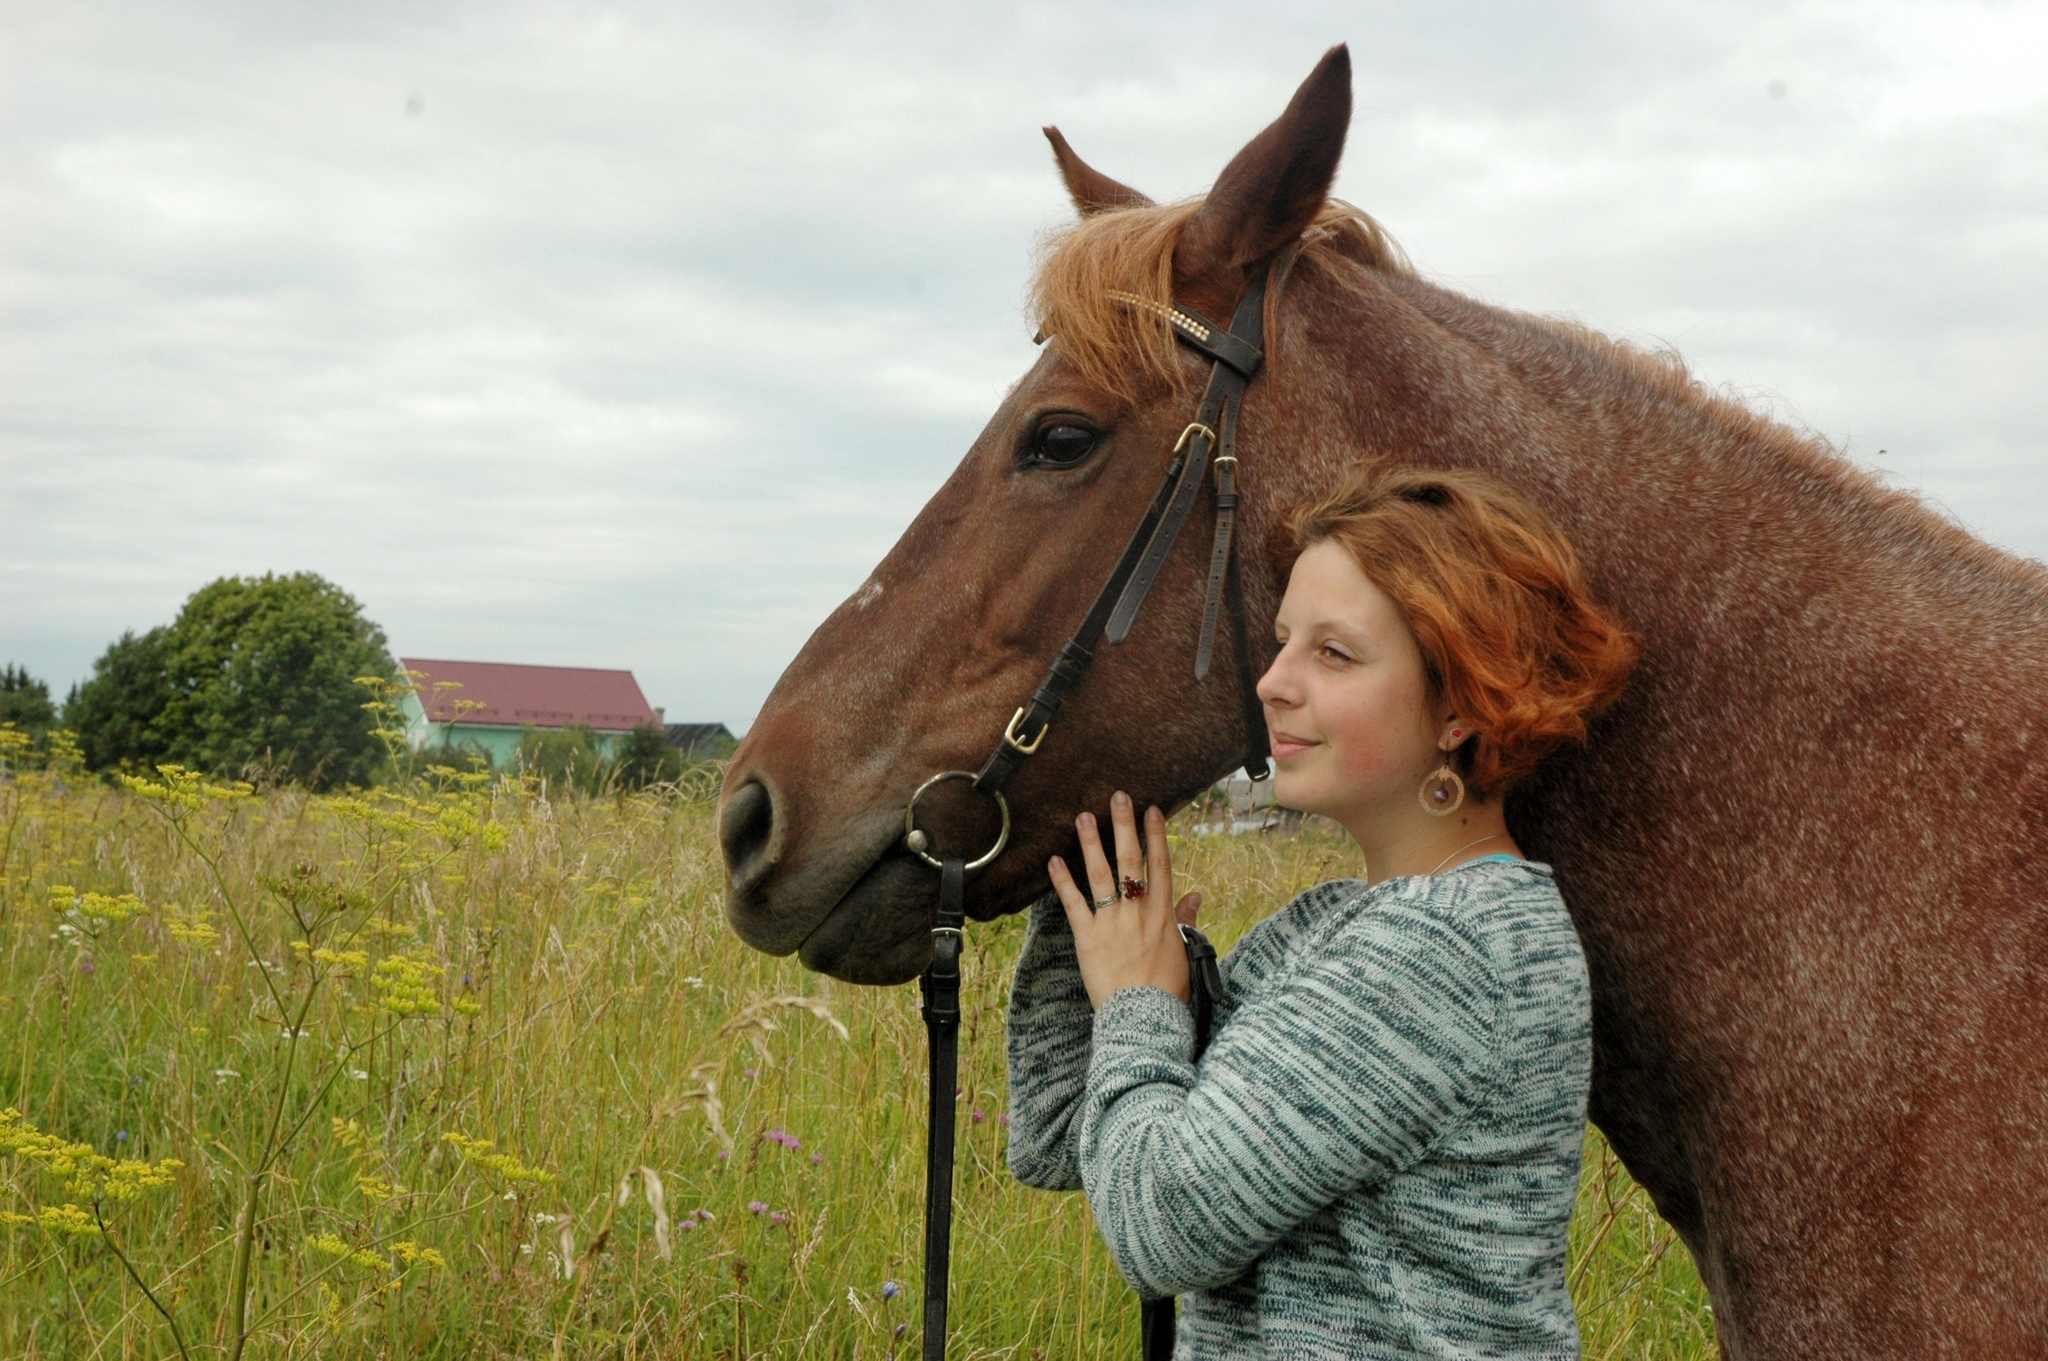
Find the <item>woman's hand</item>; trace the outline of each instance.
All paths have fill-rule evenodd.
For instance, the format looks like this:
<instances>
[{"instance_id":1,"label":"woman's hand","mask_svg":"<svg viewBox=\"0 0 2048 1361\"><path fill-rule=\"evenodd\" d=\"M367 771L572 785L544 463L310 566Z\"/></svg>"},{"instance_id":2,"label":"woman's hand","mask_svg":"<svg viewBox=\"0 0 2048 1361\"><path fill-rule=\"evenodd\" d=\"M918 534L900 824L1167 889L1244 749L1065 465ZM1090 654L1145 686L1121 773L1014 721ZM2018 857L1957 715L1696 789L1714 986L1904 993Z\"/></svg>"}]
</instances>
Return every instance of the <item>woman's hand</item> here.
<instances>
[{"instance_id":1,"label":"woman's hand","mask_svg":"<svg viewBox=\"0 0 2048 1361\"><path fill-rule=\"evenodd\" d=\"M1097 1008L1118 989L1136 986L1156 986L1187 1002L1190 997L1188 964L1178 922L1193 926L1201 895L1191 893L1174 906L1172 874L1164 816L1156 806L1147 810L1145 845L1141 852L1131 798L1118 791L1111 802L1116 858L1114 871L1105 855L1093 813L1081 813L1076 824L1083 851L1088 887L1077 884L1064 860L1056 856L1049 863L1049 874L1065 908L1075 939L1079 966L1091 1003ZM1141 896L1126 899L1122 890L1126 883L1145 885Z\"/></svg>"}]
</instances>

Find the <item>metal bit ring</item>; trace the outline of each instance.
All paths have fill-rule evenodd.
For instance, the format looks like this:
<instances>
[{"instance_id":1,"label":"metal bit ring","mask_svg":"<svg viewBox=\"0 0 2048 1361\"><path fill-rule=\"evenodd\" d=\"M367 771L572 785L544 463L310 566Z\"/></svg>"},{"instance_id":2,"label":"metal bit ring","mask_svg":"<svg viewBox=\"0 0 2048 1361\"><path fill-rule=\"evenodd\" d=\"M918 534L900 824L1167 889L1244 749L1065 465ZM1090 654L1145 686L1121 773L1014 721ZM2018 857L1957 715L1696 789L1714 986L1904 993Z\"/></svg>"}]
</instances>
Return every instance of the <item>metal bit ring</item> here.
<instances>
[{"instance_id":1,"label":"metal bit ring","mask_svg":"<svg viewBox=\"0 0 2048 1361\"><path fill-rule=\"evenodd\" d=\"M915 814L918 803L928 791L941 782L958 779L972 782L976 777L972 772L953 770L935 774L920 785L907 803L904 816L904 847L935 868L942 868L942 861L930 853L930 836L925 830L916 826ZM966 862L965 870L977 870L993 862L1007 846L1011 828L1010 813L1005 798L999 790L986 790L996 803L1001 817L1000 829L994 845L979 858Z\"/></svg>"}]
</instances>

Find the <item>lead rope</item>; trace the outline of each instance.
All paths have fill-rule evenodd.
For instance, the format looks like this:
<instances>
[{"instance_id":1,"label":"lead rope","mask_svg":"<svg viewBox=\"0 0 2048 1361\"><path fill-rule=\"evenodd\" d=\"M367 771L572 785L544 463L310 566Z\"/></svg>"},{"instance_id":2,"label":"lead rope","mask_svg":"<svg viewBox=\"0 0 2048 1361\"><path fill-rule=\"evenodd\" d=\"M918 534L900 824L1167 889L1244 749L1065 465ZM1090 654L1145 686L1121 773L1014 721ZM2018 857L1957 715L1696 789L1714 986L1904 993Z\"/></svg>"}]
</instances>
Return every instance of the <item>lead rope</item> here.
<instances>
[{"instance_id":1,"label":"lead rope","mask_svg":"<svg viewBox=\"0 0 2048 1361\"><path fill-rule=\"evenodd\" d=\"M1213 1026L1215 1004L1223 994L1216 951L1204 934L1192 926L1179 926L1190 968L1190 1004L1194 1025L1193 1059L1198 1062L1208 1044ZM1141 1301L1141 1361L1170 1361L1176 1342L1176 1299L1170 1296Z\"/></svg>"},{"instance_id":2,"label":"lead rope","mask_svg":"<svg viewBox=\"0 0 2048 1361\"><path fill-rule=\"evenodd\" d=\"M957 1076L960 977L959 960L964 939L964 861L955 855L941 860L939 908L932 934L933 960L920 978L924 1019L928 1034L929 1068L923 1353L924 1361L943 1361L946 1347Z\"/></svg>"}]
</instances>

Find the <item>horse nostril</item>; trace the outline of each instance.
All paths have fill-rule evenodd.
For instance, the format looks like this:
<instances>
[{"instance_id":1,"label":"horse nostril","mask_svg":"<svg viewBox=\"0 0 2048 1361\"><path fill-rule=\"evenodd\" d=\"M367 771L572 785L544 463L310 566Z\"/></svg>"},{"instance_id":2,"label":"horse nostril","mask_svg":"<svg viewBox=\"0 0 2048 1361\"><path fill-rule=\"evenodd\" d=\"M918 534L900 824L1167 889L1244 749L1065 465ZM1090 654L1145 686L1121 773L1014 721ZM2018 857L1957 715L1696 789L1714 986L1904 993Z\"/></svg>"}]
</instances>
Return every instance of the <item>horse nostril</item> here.
<instances>
[{"instance_id":1,"label":"horse nostril","mask_svg":"<svg viewBox=\"0 0 2048 1361\"><path fill-rule=\"evenodd\" d=\"M727 799L720 816L719 835L730 878L736 884L764 872L773 861L769 853L775 827L774 801L768 789L759 780L750 780Z\"/></svg>"}]
</instances>

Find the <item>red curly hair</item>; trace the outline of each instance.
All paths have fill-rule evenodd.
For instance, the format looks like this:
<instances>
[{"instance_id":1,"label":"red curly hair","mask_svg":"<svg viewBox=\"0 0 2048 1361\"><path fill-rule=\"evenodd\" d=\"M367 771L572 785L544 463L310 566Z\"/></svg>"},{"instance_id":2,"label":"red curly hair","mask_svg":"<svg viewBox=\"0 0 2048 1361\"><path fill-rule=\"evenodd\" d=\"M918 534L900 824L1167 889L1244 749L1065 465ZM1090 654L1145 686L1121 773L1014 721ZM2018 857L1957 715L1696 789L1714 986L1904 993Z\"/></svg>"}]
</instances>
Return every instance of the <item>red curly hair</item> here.
<instances>
[{"instance_id":1,"label":"red curly hair","mask_svg":"<svg viewBox=\"0 0 2048 1361\"><path fill-rule=\"evenodd\" d=\"M1634 638L1591 597L1572 546L1552 520L1525 497L1490 478L1470 472L1366 468L1329 497L1296 510L1286 525L1293 556L1321 541L1344 547L1366 576L1398 604L1423 656L1431 703L1444 702L1475 731L1455 758L1475 796L1504 794L1561 744L1585 740L1588 718L1617 696L1638 652Z\"/></svg>"}]
</instances>

